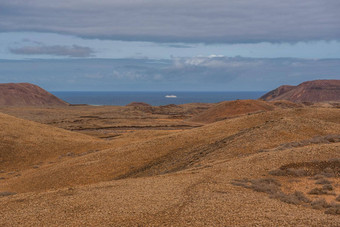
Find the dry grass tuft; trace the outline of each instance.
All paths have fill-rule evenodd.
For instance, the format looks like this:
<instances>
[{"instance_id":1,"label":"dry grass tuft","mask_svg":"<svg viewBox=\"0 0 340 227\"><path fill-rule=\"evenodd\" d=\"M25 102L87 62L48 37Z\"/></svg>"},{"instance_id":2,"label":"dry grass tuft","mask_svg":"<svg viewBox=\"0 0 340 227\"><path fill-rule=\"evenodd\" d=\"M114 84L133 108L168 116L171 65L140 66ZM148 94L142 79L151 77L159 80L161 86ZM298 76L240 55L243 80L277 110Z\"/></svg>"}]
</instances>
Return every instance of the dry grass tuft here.
<instances>
[{"instance_id":1,"label":"dry grass tuft","mask_svg":"<svg viewBox=\"0 0 340 227\"><path fill-rule=\"evenodd\" d=\"M333 183L332 182L326 179L322 178L319 179L314 183L319 184L325 185Z\"/></svg>"},{"instance_id":2,"label":"dry grass tuft","mask_svg":"<svg viewBox=\"0 0 340 227\"><path fill-rule=\"evenodd\" d=\"M324 198L316 200L312 202L311 201L311 205L313 209L318 209L329 208L330 206L326 201Z\"/></svg>"},{"instance_id":3,"label":"dry grass tuft","mask_svg":"<svg viewBox=\"0 0 340 227\"><path fill-rule=\"evenodd\" d=\"M250 180L246 179L238 180L234 180L232 183L233 185L240 186L251 189L258 192L263 192L269 194L270 198L278 199L286 203L293 204L297 205L311 202L311 200L306 197L303 192L299 191L296 191L292 194L285 194L280 188L281 184L277 180L270 178L267 178L263 179L258 179Z\"/></svg>"},{"instance_id":4,"label":"dry grass tuft","mask_svg":"<svg viewBox=\"0 0 340 227\"><path fill-rule=\"evenodd\" d=\"M333 186L330 184L327 184L323 185L322 189L325 190L330 191L334 190Z\"/></svg>"},{"instance_id":5,"label":"dry grass tuft","mask_svg":"<svg viewBox=\"0 0 340 227\"><path fill-rule=\"evenodd\" d=\"M340 159L331 159L327 161L314 161L310 162L292 163L282 166L278 169L272 170L268 173L275 176L293 176L298 177L309 176L313 176L314 179L321 179L327 177L327 178L332 177L339 177L340 175Z\"/></svg>"},{"instance_id":6,"label":"dry grass tuft","mask_svg":"<svg viewBox=\"0 0 340 227\"><path fill-rule=\"evenodd\" d=\"M308 194L317 195L326 195L328 194L328 190L326 190L322 188L314 188L308 192Z\"/></svg>"},{"instance_id":7,"label":"dry grass tuft","mask_svg":"<svg viewBox=\"0 0 340 227\"><path fill-rule=\"evenodd\" d=\"M299 177L308 176L308 172L304 169L300 168L296 169L292 168L287 168L289 169L278 169L270 171L269 174L276 176L292 176Z\"/></svg>"},{"instance_id":8,"label":"dry grass tuft","mask_svg":"<svg viewBox=\"0 0 340 227\"><path fill-rule=\"evenodd\" d=\"M4 197L14 195L17 193L11 192L3 191L5 192L0 192L0 197Z\"/></svg>"},{"instance_id":9,"label":"dry grass tuft","mask_svg":"<svg viewBox=\"0 0 340 227\"><path fill-rule=\"evenodd\" d=\"M333 203L329 204L329 208L325 211L325 214L338 215L340 215L340 204L339 204L332 202Z\"/></svg>"},{"instance_id":10,"label":"dry grass tuft","mask_svg":"<svg viewBox=\"0 0 340 227\"><path fill-rule=\"evenodd\" d=\"M298 205L306 203L310 203L311 201L310 199L305 196L303 192L299 191L296 191L292 194L286 194L282 192L277 193L270 196L271 198L275 198L278 199L283 202L291 204Z\"/></svg>"}]
</instances>

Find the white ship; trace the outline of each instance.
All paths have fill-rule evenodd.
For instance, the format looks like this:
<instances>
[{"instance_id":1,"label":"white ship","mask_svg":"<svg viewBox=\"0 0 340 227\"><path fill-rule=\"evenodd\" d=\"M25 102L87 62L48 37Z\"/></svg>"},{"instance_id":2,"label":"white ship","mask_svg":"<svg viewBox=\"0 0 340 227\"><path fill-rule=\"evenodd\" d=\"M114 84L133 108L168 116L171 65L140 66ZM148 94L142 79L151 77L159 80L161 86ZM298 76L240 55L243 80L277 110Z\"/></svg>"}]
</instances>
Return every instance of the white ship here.
<instances>
[{"instance_id":1,"label":"white ship","mask_svg":"<svg viewBox=\"0 0 340 227\"><path fill-rule=\"evenodd\" d=\"M177 96L175 95L166 95L165 98L177 98Z\"/></svg>"}]
</instances>

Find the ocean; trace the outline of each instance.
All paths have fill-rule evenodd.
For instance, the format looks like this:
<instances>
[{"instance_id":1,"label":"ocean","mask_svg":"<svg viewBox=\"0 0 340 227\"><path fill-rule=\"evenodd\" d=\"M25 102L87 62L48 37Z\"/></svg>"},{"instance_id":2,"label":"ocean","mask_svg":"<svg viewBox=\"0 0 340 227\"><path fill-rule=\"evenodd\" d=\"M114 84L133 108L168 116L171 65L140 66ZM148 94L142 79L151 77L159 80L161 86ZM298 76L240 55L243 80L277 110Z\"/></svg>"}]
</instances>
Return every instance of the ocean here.
<instances>
[{"instance_id":1,"label":"ocean","mask_svg":"<svg viewBox=\"0 0 340 227\"><path fill-rule=\"evenodd\" d=\"M117 105L122 106L128 104L132 102L144 102L155 106L173 104L198 103L196 102L205 103L215 103L223 101L233 100L240 99L257 99L267 92L252 91L246 92L245 91L239 92L169 92L101 92L67 91L53 91L55 92L50 92L65 101L71 104L105 105Z\"/></svg>"}]
</instances>

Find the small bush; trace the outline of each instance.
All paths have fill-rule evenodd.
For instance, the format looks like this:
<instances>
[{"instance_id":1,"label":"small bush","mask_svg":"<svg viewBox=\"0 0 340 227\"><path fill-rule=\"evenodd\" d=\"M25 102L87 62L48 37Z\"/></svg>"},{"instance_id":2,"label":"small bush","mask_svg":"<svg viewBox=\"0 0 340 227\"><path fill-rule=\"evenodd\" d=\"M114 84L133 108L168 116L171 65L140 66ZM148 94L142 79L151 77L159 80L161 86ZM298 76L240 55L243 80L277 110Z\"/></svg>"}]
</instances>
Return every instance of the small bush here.
<instances>
[{"instance_id":1,"label":"small bush","mask_svg":"<svg viewBox=\"0 0 340 227\"><path fill-rule=\"evenodd\" d=\"M267 178L265 179L261 179L253 180L251 181L251 185L250 187L254 190L260 192L264 192L269 194L273 194L277 192L279 190L279 186L281 186L281 184L277 181L275 179Z\"/></svg>"},{"instance_id":2,"label":"small bush","mask_svg":"<svg viewBox=\"0 0 340 227\"><path fill-rule=\"evenodd\" d=\"M311 205L313 209L321 209L330 207L330 206L323 197L322 199L319 199L312 202Z\"/></svg>"},{"instance_id":3,"label":"small bush","mask_svg":"<svg viewBox=\"0 0 340 227\"><path fill-rule=\"evenodd\" d=\"M324 179L325 176L321 174L315 174L317 175L313 176L314 181L315 180Z\"/></svg>"},{"instance_id":4,"label":"small bush","mask_svg":"<svg viewBox=\"0 0 340 227\"><path fill-rule=\"evenodd\" d=\"M331 203L329 208L325 211L325 214L338 215L340 215L340 204L332 203Z\"/></svg>"},{"instance_id":5,"label":"small bush","mask_svg":"<svg viewBox=\"0 0 340 227\"><path fill-rule=\"evenodd\" d=\"M323 185L322 189L324 190L331 191L334 189L332 185L330 184L327 184Z\"/></svg>"},{"instance_id":6,"label":"small bush","mask_svg":"<svg viewBox=\"0 0 340 227\"><path fill-rule=\"evenodd\" d=\"M329 208L325 211L325 214L338 215L340 215L340 208L336 208L333 207Z\"/></svg>"},{"instance_id":7,"label":"small bush","mask_svg":"<svg viewBox=\"0 0 340 227\"><path fill-rule=\"evenodd\" d=\"M300 169L291 168L287 169L287 171L288 175L293 176L300 177L307 176L308 174L306 170L304 169Z\"/></svg>"},{"instance_id":8,"label":"small bush","mask_svg":"<svg viewBox=\"0 0 340 227\"><path fill-rule=\"evenodd\" d=\"M5 192L0 192L0 197L11 196L9 195L14 195L17 193L11 192L3 191Z\"/></svg>"},{"instance_id":9,"label":"small bush","mask_svg":"<svg viewBox=\"0 0 340 227\"><path fill-rule=\"evenodd\" d=\"M335 200L340 202L340 194L338 197L337 196Z\"/></svg>"},{"instance_id":10,"label":"small bush","mask_svg":"<svg viewBox=\"0 0 340 227\"><path fill-rule=\"evenodd\" d=\"M310 203L312 201L306 197L303 192L299 191L295 191L293 195L299 200L306 203Z\"/></svg>"},{"instance_id":11,"label":"small bush","mask_svg":"<svg viewBox=\"0 0 340 227\"><path fill-rule=\"evenodd\" d=\"M269 171L270 176L271 175L278 176L285 176L286 175L286 171L284 170L278 169L273 170Z\"/></svg>"},{"instance_id":12,"label":"small bush","mask_svg":"<svg viewBox=\"0 0 340 227\"><path fill-rule=\"evenodd\" d=\"M299 205L303 203L309 203L312 201L306 197L303 192L297 191L296 191L292 194L284 194L281 190L281 192L275 194L271 196L271 198L275 198L280 200L283 202L296 205Z\"/></svg>"},{"instance_id":13,"label":"small bush","mask_svg":"<svg viewBox=\"0 0 340 227\"><path fill-rule=\"evenodd\" d=\"M322 195L327 194L327 191L321 188L313 188L312 190L307 193L309 194L318 195Z\"/></svg>"},{"instance_id":14,"label":"small bush","mask_svg":"<svg viewBox=\"0 0 340 227\"><path fill-rule=\"evenodd\" d=\"M309 175L305 169L297 168L299 169L293 168L290 168L286 169L278 169L269 171L269 174L277 176L290 176L301 177Z\"/></svg>"},{"instance_id":15,"label":"small bush","mask_svg":"<svg viewBox=\"0 0 340 227\"><path fill-rule=\"evenodd\" d=\"M332 182L326 179L322 178L319 179L314 183L319 184L326 185L327 184L331 184Z\"/></svg>"},{"instance_id":16,"label":"small bush","mask_svg":"<svg viewBox=\"0 0 340 227\"><path fill-rule=\"evenodd\" d=\"M326 168L320 173L326 177L330 178L331 177L335 177L335 175L334 171L330 168L328 168L330 167Z\"/></svg>"}]
</instances>

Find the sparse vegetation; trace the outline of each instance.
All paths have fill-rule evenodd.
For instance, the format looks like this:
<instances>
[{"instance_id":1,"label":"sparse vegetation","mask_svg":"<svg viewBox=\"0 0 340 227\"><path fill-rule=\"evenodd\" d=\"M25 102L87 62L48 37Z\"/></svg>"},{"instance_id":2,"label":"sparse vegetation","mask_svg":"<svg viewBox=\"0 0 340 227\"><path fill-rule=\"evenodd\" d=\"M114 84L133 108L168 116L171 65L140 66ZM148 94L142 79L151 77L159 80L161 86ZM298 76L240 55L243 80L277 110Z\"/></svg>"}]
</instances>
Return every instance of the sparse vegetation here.
<instances>
[{"instance_id":1,"label":"sparse vegetation","mask_svg":"<svg viewBox=\"0 0 340 227\"><path fill-rule=\"evenodd\" d=\"M295 191L294 193L290 194L285 194L280 188L281 184L276 180L271 178L267 178L263 179L258 179L250 180L246 179L238 180L234 180L232 183L233 185L240 186L254 190L254 191L267 193L271 198L278 199L286 203L298 205L299 204L308 203L312 202L304 195L304 193L300 191Z\"/></svg>"},{"instance_id":2,"label":"sparse vegetation","mask_svg":"<svg viewBox=\"0 0 340 227\"><path fill-rule=\"evenodd\" d=\"M322 189L325 190L331 191L334 190L333 186L330 184L327 184L323 185Z\"/></svg>"},{"instance_id":3,"label":"sparse vegetation","mask_svg":"<svg viewBox=\"0 0 340 227\"><path fill-rule=\"evenodd\" d=\"M276 176L297 176L295 177L312 176L316 180L322 179L326 177L328 178L332 177L336 177L340 176L340 160L338 159L331 159L327 161L317 161L297 163L294 163L282 166L278 169L273 170L269 171L269 174Z\"/></svg>"},{"instance_id":4,"label":"sparse vegetation","mask_svg":"<svg viewBox=\"0 0 340 227\"><path fill-rule=\"evenodd\" d=\"M339 201L340 203L340 195L336 197L336 201Z\"/></svg>"},{"instance_id":5,"label":"sparse vegetation","mask_svg":"<svg viewBox=\"0 0 340 227\"><path fill-rule=\"evenodd\" d=\"M327 184L331 184L332 182L327 179L321 178L320 178L314 183L319 184L326 185Z\"/></svg>"},{"instance_id":6,"label":"sparse vegetation","mask_svg":"<svg viewBox=\"0 0 340 227\"><path fill-rule=\"evenodd\" d=\"M314 188L308 192L308 194L319 195L324 195L328 194L328 190L326 190L322 188Z\"/></svg>"},{"instance_id":7,"label":"sparse vegetation","mask_svg":"<svg viewBox=\"0 0 340 227\"><path fill-rule=\"evenodd\" d=\"M291 204L299 205L300 204L309 203L312 201L306 197L303 192L299 191L296 191L292 194L286 194L282 192L279 192L269 196L272 198L275 198L280 200L283 202Z\"/></svg>"},{"instance_id":8,"label":"sparse vegetation","mask_svg":"<svg viewBox=\"0 0 340 227\"><path fill-rule=\"evenodd\" d=\"M175 119L153 112L149 115L138 110L131 111L125 107L90 107L76 106L63 109L28 109L26 117L29 121L11 118L0 114L0 123L7 125L0 133L12 145L0 148L9 152L3 157L7 162L1 162L0 170L6 170L0 176L7 178L0 182L1 190L12 192L23 192L19 195L0 198L4 205L0 207L0 223L11 227L9 219L19 223L55 225L64 226L68 224L65 220L88 224L83 214L91 214L91 224L100 225L103 219L122 226L126 220L153 225L181 225L183 219L194 226L199 225L198 220L207 225L212 225L221 219L221 225L258 225L265 226L300 225L336 226L340 221L340 216L331 217L322 213L337 214L337 208L331 201L338 204L336 199L339 194L339 178L327 178L323 175L332 173L337 176L337 160L323 161L333 157L338 157L338 144L331 143L311 144L303 148L298 141L290 149L272 152L277 146L296 140L305 140L318 134L337 133L339 128L335 122L339 122L339 113L331 109L285 109L284 112L276 110L241 117L193 128L179 128L182 119ZM328 194L316 195L308 194L309 190L316 187L325 190ZM108 142L95 137L114 135L120 135ZM35 123L40 120L53 126L69 129L73 132ZM245 188L235 187L227 183L233 179L245 177L249 179L234 180L234 184ZM270 168L282 173L270 175L266 174ZM313 202L324 197L328 203ZM267 149L271 152L259 153L259 149ZM320 211L312 210L312 201L315 208L320 207ZM117 176L124 176L124 180L115 180ZM35 165L40 165L40 169L31 169ZM184 107L176 108L180 111L185 111ZM164 210L167 218L164 223ZM328 183L335 189L330 190ZM337 196L328 195L337 192ZM53 213L47 211L53 207ZM289 214L282 218L282 214ZM75 190L66 190L71 187ZM191 126L197 124L190 122Z\"/></svg>"},{"instance_id":9,"label":"sparse vegetation","mask_svg":"<svg viewBox=\"0 0 340 227\"><path fill-rule=\"evenodd\" d=\"M330 206L323 197L322 199L318 199L311 202L311 207L314 209L322 209L330 207Z\"/></svg>"},{"instance_id":10,"label":"sparse vegetation","mask_svg":"<svg viewBox=\"0 0 340 227\"><path fill-rule=\"evenodd\" d=\"M5 191L4 192L0 192L0 197L4 197L14 195L17 193Z\"/></svg>"},{"instance_id":11,"label":"sparse vegetation","mask_svg":"<svg viewBox=\"0 0 340 227\"><path fill-rule=\"evenodd\" d=\"M289 169L279 169L270 171L269 174L277 176L291 176L300 177L307 176L308 174L308 172L304 169L300 168L296 169L292 168L287 168Z\"/></svg>"}]
</instances>

